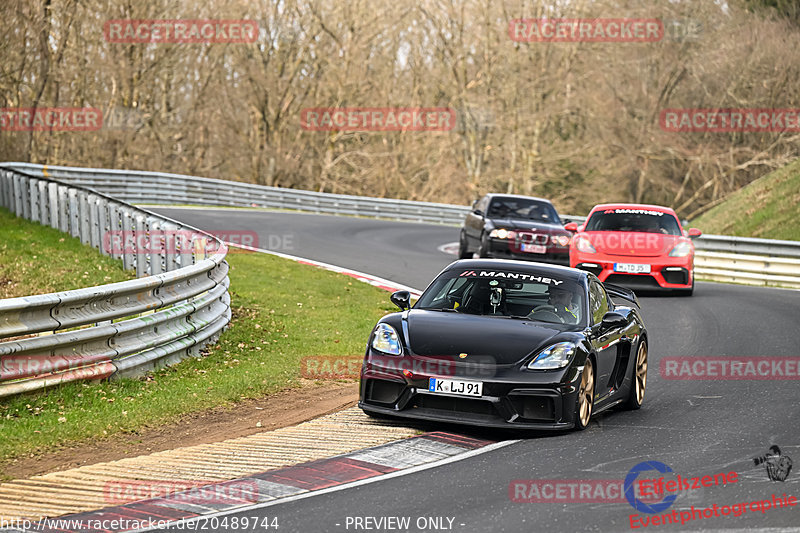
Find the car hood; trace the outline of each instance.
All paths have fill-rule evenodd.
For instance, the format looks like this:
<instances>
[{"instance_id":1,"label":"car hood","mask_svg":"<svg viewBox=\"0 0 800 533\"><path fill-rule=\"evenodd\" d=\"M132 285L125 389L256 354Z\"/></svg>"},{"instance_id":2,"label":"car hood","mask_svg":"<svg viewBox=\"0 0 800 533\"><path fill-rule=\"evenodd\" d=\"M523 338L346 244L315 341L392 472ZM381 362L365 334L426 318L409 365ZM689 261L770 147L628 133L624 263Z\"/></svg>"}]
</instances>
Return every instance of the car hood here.
<instances>
[{"instance_id":1,"label":"car hood","mask_svg":"<svg viewBox=\"0 0 800 533\"><path fill-rule=\"evenodd\" d=\"M535 230L542 231L553 234L570 234L563 226L556 224L517 219L491 219L492 222L496 228L502 228L510 230Z\"/></svg>"},{"instance_id":2,"label":"car hood","mask_svg":"<svg viewBox=\"0 0 800 533\"><path fill-rule=\"evenodd\" d=\"M588 237L597 252L611 255L615 255L633 258L638 257L656 257L668 254L682 237L657 233L631 232L607 231L594 231L582 234Z\"/></svg>"},{"instance_id":3,"label":"car hood","mask_svg":"<svg viewBox=\"0 0 800 533\"><path fill-rule=\"evenodd\" d=\"M519 319L492 317L424 310L411 310L408 314L408 337L410 348L415 355L430 357L452 358L464 354L489 358L498 365L519 363L530 354L551 344L550 340L562 331L555 324L551 327L547 324Z\"/></svg>"}]
</instances>

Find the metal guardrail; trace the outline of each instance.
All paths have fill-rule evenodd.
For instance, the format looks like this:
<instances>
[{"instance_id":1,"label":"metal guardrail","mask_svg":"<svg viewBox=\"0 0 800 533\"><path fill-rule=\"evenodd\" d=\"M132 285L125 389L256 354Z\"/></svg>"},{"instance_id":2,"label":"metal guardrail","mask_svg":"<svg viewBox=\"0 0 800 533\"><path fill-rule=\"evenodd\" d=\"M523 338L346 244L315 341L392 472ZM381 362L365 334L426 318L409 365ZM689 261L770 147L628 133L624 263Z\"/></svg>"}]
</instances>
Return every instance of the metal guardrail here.
<instances>
[{"instance_id":1,"label":"metal guardrail","mask_svg":"<svg viewBox=\"0 0 800 533\"><path fill-rule=\"evenodd\" d=\"M94 169L37 165L25 163L3 163L0 167L16 169L39 176L47 176L97 190L124 201L137 204L180 204L287 209L314 213L359 216L373 218L443 224L460 225L469 208L464 206L324 193L258 185L232 181L156 172Z\"/></svg>"},{"instance_id":2,"label":"metal guardrail","mask_svg":"<svg viewBox=\"0 0 800 533\"><path fill-rule=\"evenodd\" d=\"M18 169L39 176L49 176L94 189L131 203L172 205L179 204L274 208L324 214L350 215L374 218L459 226L471 208L467 206L333 194L263 186L231 181L155 172L130 171L35 165L27 163L2 163L0 168ZM703 235L695 240L698 277L706 280L792 287L796 287L795 275L777 269L775 260L760 271L753 272L748 265L766 258L786 258L800 260L800 242L712 235ZM562 215L563 219L580 223L586 219L582 216ZM735 254L737 259L717 257L713 254Z\"/></svg>"},{"instance_id":3,"label":"metal guardrail","mask_svg":"<svg viewBox=\"0 0 800 533\"><path fill-rule=\"evenodd\" d=\"M121 259L126 269L135 269L139 279L68 291L0 300L0 397L43 388L64 382L88 379L131 377L199 353L202 346L216 338L230 320L228 265L225 261L227 246L212 235L89 189L16 170L0 169L0 205L22 217L65 232L113 257ZM139 235L118 247L109 244L109 234Z\"/></svg>"}]
</instances>

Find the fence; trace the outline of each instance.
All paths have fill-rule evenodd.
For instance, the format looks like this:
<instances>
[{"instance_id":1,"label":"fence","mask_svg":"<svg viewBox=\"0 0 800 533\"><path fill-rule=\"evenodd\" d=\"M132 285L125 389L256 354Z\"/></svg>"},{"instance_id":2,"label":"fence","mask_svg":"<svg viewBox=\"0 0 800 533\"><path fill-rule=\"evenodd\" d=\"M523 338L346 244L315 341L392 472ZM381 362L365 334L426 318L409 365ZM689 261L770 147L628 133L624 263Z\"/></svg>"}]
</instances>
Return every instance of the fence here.
<instances>
[{"instance_id":1,"label":"fence","mask_svg":"<svg viewBox=\"0 0 800 533\"><path fill-rule=\"evenodd\" d=\"M4 163L0 167L19 169L38 176L49 176L94 189L131 203L150 204L177 204L277 208L324 214L350 215L374 218L452 225L460 225L469 210L467 206L331 194L263 186L230 181L154 172L110 170L35 165L24 163ZM696 239L696 273L700 279L756 285L800 288L800 242L708 235ZM565 215L564 219L581 222L585 217Z\"/></svg>"},{"instance_id":2,"label":"fence","mask_svg":"<svg viewBox=\"0 0 800 533\"><path fill-rule=\"evenodd\" d=\"M122 261L125 268L137 271L138 279L100 286L61 292L0 300L0 397L77 380L134 376L199 353L203 345L216 339L230 319L228 266L224 259L227 251L225 244L207 233L83 187L4 167L0 172L0 205L22 217L58 229ZM102 245L111 232L145 235L145 239L134 239L122 249Z\"/></svg>"}]
</instances>

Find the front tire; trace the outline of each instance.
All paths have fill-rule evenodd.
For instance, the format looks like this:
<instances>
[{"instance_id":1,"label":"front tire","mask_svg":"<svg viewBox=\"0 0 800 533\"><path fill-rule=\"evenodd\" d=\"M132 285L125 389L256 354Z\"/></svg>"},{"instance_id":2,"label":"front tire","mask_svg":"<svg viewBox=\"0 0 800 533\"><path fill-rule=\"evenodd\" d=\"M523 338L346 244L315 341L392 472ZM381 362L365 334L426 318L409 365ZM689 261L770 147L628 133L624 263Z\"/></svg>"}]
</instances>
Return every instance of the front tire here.
<instances>
[{"instance_id":1,"label":"front tire","mask_svg":"<svg viewBox=\"0 0 800 533\"><path fill-rule=\"evenodd\" d=\"M461 259L468 259L473 257L473 253L469 251L466 239L466 234L462 231L460 235L459 243L458 258Z\"/></svg>"},{"instance_id":2,"label":"front tire","mask_svg":"<svg viewBox=\"0 0 800 533\"><path fill-rule=\"evenodd\" d=\"M489 258L489 244L487 235L485 233L481 235L480 244L478 251L479 258Z\"/></svg>"},{"instance_id":3,"label":"front tire","mask_svg":"<svg viewBox=\"0 0 800 533\"><path fill-rule=\"evenodd\" d=\"M587 427L590 421L593 409L594 397L594 372L591 358L587 357L581 377L578 393L576 400L574 417L575 421L575 430L582 431Z\"/></svg>"},{"instance_id":4,"label":"front tire","mask_svg":"<svg viewBox=\"0 0 800 533\"><path fill-rule=\"evenodd\" d=\"M632 369L631 384L628 399L624 405L627 410L637 410L641 408L645 396L648 364L648 350L646 341L643 338L638 345L636 358Z\"/></svg>"}]
</instances>

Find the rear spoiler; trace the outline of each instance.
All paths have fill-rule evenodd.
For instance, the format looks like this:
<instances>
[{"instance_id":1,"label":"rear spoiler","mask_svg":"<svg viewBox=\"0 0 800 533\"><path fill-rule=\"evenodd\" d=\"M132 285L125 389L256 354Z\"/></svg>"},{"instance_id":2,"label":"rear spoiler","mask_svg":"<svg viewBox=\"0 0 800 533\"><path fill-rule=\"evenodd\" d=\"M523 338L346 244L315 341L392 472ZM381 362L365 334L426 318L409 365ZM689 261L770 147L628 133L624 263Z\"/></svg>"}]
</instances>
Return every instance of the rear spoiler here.
<instances>
[{"instance_id":1,"label":"rear spoiler","mask_svg":"<svg viewBox=\"0 0 800 533\"><path fill-rule=\"evenodd\" d=\"M604 286L609 295L621 298L629 301L633 303L640 308L640 304L635 294L631 289L610 283L603 283Z\"/></svg>"}]
</instances>

